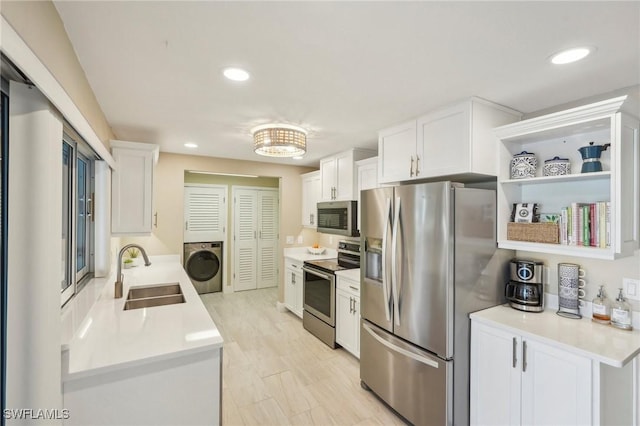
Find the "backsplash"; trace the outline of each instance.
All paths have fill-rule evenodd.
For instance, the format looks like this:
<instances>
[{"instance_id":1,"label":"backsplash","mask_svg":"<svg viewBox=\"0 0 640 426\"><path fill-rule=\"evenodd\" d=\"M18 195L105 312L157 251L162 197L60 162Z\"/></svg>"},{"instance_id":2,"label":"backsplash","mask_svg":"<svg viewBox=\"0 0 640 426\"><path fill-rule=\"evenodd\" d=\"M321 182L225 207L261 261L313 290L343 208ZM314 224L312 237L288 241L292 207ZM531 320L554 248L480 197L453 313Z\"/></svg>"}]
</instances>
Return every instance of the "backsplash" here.
<instances>
[{"instance_id":1,"label":"backsplash","mask_svg":"<svg viewBox=\"0 0 640 426\"><path fill-rule=\"evenodd\" d=\"M559 263L565 262L578 264L584 270L586 275L585 279L586 283L585 288L586 294L584 300L590 302L596 295L600 285L604 285L606 295L610 300L614 300L618 293L618 289L622 287L623 278L640 279L640 250L636 250L633 256L615 260L588 259L576 257L519 251L516 253L516 257L522 259L543 261L545 265L544 271L545 293L557 295L558 289L557 267ZM640 301L627 299L632 309L640 312Z\"/></svg>"}]
</instances>

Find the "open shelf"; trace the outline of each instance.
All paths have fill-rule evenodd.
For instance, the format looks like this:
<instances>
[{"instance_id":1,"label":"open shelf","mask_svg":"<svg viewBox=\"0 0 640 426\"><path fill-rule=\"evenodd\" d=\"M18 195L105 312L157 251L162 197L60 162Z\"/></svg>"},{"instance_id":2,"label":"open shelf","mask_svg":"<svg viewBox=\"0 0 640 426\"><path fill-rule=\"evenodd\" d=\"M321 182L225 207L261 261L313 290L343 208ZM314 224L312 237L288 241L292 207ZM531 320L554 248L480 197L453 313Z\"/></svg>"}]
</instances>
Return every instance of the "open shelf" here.
<instances>
[{"instance_id":1,"label":"open shelf","mask_svg":"<svg viewBox=\"0 0 640 426\"><path fill-rule=\"evenodd\" d=\"M588 258L606 259L611 260L617 258L611 247L604 248L581 246L577 246L558 244L550 244L519 241L505 240L498 241L498 248L544 253L572 256Z\"/></svg>"},{"instance_id":2,"label":"open shelf","mask_svg":"<svg viewBox=\"0 0 640 426\"><path fill-rule=\"evenodd\" d=\"M546 176L529 178L519 179L509 179L500 181L501 184L514 185L522 185L546 183L559 182L572 182L588 180L601 180L610 179L611 175L611 171L603 171L601 172L584 173L554 176Z\"/></svg>"}]
</instances>

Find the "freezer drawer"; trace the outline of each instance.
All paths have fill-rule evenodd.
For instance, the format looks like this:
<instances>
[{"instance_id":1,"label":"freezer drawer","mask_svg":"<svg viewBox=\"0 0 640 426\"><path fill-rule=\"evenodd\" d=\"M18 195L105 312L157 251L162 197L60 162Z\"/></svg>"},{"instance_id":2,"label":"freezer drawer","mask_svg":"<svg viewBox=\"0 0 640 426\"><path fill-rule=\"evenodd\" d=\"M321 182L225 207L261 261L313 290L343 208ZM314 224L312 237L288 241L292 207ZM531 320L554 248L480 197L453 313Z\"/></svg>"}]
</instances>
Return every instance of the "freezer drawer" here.
<instances>
[{"instance_id":1,"label":"freezer drawer","mask_svg":"<svg viewBox=\"0 0 640 426\"><path fill-rule=\"evenodd\" d=\"M398 338L363 319L361 323L361 345L360 378L371 390L391 406L406 419L416 425L430 424L437 425L450 425L453 421L453 361L445 361Z\"/></svg>"}]
</instances>

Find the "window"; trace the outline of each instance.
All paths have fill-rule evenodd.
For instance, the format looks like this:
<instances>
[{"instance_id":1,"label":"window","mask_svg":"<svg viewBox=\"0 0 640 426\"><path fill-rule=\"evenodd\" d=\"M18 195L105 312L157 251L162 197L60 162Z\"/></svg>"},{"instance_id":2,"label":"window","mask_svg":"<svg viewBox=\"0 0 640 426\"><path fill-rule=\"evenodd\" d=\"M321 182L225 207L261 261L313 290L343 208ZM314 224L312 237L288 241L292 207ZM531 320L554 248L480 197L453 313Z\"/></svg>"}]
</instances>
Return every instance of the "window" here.
<instances>
[{"instance_id":1,"label":"window","mask_svg":"<svg viewBox=\"0 0 640 426\"><path fill-rule=\"evenodd\" d=\"M62 239L61 303L63 304L71 298L91 275L93 268L93 235L94 231L93 208L93 199L94 177L93 170L94 156L86 144L65 127L65 131L62 143Z\"/></svg>"}]
</instances>

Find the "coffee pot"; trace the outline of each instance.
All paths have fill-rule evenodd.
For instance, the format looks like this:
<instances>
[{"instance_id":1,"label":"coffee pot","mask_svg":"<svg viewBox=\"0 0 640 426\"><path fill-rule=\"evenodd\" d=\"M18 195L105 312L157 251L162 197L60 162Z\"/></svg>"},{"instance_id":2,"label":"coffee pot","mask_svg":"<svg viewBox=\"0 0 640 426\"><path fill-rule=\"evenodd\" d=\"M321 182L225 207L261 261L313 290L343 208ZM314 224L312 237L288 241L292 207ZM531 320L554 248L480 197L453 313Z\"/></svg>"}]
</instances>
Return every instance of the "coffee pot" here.
<instances>
[{"instance_id":1,"label":"coffee pot","mask_svg":"<svg viewBox=\"0 0 640 426\"><path fill-rule=\"evenodd\" d=\"M611 143L607 143L603 145L594 145L594 142L589 142L590 145L579 148L578 150L582 156L583 162L581 173L599 172L602 171L602 165L599 159L603 151L606 151L610 144Z\"/></svg>"}]
</instances>

